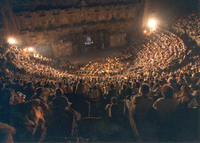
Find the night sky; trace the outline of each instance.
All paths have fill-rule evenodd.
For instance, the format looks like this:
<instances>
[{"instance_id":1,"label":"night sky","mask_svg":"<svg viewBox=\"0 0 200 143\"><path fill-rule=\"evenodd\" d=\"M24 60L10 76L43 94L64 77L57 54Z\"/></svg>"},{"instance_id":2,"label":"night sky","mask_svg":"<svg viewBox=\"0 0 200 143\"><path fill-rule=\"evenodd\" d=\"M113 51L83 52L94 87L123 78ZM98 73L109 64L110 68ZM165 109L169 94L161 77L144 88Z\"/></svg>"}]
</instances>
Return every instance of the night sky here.
<instances>
[{"instance_id":1,"label":"night sky","mask_svg":"<svg viewBox=\"0 0 200 143\"><path fill-rule=\"evenodd\" d=\"M166 22L175 17L177 17L185 15L189 13L196 12L200 12L200 0L156 0L159 2L156 5L157 11L156 13L159 19Z\"/></svg>"}]
</instances>

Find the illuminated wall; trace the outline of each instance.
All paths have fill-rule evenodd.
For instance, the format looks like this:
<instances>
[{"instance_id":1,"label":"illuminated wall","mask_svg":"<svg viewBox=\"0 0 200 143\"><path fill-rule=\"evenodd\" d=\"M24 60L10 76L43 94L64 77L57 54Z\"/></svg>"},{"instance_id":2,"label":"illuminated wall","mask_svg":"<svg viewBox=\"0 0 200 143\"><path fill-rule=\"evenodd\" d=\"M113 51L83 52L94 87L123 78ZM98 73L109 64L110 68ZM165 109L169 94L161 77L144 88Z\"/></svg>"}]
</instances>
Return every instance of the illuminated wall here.
<instances>
[{"instance_id":1,"label":"illuminated wall","mask_svg":"<svg viewBox=\"0 0 200 143\"><path fill-rule=\"evenodd\" d=\"M122 27L127 25L128 29L129 24L132 20L136 20L136 15L135 15L137 8L133 5L120 5L118 6L106 6L102 7L102 6L93 7L89 8L90 7L84 7L79 9L71 8L67 10L56 9L48 11L27 12L19 13L15 15L18 27L19 27L20 33L24 38L27 38L28 42L33 44L36 43L50 42L55 38L50 35L58 36L57 35L66 33L77 33L84 32L85 29L90 31L91 30L108 30L111 32L118 30L125 29ZM118 27L119 29L115 29Z\"/></svg>"},{"instance_id":2,"label":"illuminated wall","mask_svg":"<svg viewBox=\"0 0 200 143\"><path fill-rule=\"evenodd\" d=\"M75 41L82 40L81 34L82 36L85 33L95 33L99 32L106 31L107 35L106 36L109 41L111 37L107 37L108 35L118 33L122 33L133 32L139 28L140 28L142 19L141 14L143 10L141 4L144 0L117 0L113 1L109 0L98 0L94 1L90 0L85 0L62 1L56 0L59 2L49 2L45 0L35 0L27 1L30 3L20 3L20 1L14 0L9 0L5 2L12 11L10 16L14 25L10 24L6 24L6 28L9 30L12 26L15 30L10 31L15 31L21 39L21 44L30 45L40 45L42 44L51 45L62 39L65 37L71 37L68 41L72 42L72 46L77 45L80 49L84 44L84 40L82 45L78 45ZM3 21L8 21L9 17L5 16ZM9 9L4 9L3 12L4 13ZM49 9L46 7L51 7ZM70 36L75 35L77 36Z\"/></svg>"}]
</instances>

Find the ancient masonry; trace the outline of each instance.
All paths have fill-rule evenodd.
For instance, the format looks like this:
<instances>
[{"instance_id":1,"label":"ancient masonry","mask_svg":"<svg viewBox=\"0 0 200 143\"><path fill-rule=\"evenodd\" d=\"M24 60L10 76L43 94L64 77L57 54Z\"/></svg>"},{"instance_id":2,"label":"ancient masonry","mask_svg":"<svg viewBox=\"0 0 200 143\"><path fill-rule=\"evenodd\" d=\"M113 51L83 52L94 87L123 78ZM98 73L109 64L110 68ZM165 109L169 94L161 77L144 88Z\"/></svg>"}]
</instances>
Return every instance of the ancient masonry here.
<instances>
[{"instance_id":1,"label":"ancient masonry","mask_svg":"<svg viewBox=\"0 0 200 143\"><path fill-rule=\"evenodd\" d=\"M40 8L33 8L34 6L30 7L33 9L25 9L20 10L20 5L18 8L15 4L16 0L3 1L4 6L1 6L1 14L0 18L2 18L4 22L3 30L1 30L6 36L15 35L13 36L18 37L21 45L34 46L44 45L52 47L55 56L58 57L66 55L71 55L77 49L84 47L86 42L86 38L88 37L92 38L93 46L100 47L103 43L105 47L113 47L126 45L127 41L126 41L128 32L133 32L141 27L143 20L144 8L145 4L145 0L125 0L122 4L122 0L116 0L111 3L107 3L111 0L106 1L102 0L100 4L98 0L95 3L90 0L77 0L72 4L65 7L54 7L47 10ZM43 5L37 0L32 0L38 5ZM26 7L30 6L30 4L27 4Z\"/></svg>"}]
</instances>

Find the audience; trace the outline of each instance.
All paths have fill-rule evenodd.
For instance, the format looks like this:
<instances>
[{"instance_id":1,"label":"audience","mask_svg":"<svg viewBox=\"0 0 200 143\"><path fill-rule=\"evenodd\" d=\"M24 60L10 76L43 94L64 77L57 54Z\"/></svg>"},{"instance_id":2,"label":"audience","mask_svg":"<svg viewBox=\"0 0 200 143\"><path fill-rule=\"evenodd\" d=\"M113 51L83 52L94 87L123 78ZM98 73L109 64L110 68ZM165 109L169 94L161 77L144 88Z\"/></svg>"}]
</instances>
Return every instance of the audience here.
<instances>
[{"instance_id":1,"label":"audience","mask_svg":"<svg viewBox=\"0 0 200 143\"><path fill-rule=\"evenodd\" d=\"M184 17L180 17L174 21L174 25L173 23L172 28L176 33L186 34L193 40L197 43L198 46L200 46L200 29L199 31L200 24L199 26L200 18L200 13L191 13L189 14Z\"/></svg>"},{"instance_id":2,"label":"audience","mask_svg":"<svg viewBox=\"0 0 200 143\"><path fill-rule=\"evenodd\" d=\"M127 122L131 121L131 127L135 124L134 131L138 131L141 141L170 141L168 134L164 137L155 131L164 133L162 129L168 129L164 124L168 125L169 121L176 117L171 127L179 125L178 121L184 121L187 117L180 118L174 115L191 108L188 112L192 114L190 120L197 120L194 115L199 107L199 90L200 84L199 71L200 59L198 54L189 54L185 53L192 47L186 47L182 39L168 31L159 29L148 35L144 35L143 39L127 48L130 53L126 53L120 57L102 59L98 61L92 61L79 69L76 74L72 74L75 70L73 65L68 62L60 64L54 60L36 55L26 53L21 49L9 47L7 53L3 52L0 53L0 110L17 105L27 104L33 102L42 108L40 110L34 109L35 115L45 120L45 127L47 127L47 134L52 131L52 136L68 136L73 137L76 133L77 126L76 123L86 117L94 116L99 117L105 117L105 110L109 110L108 115L114 121L112 122L125 120ZM179 141L178 135L174 134L172 141ZM198 139L194 137L191 141L197 141ZM53 117L52 123L52 127L49 121ZM0 122L5 122L0 117ZM127 117L128 113L129 119L122 117ZM42 133L38 131L38 136ZM91 112L96 114L89 114ZM185 24L185 27L189 26ZM194 26L190 23L189 25Z\"/></svg>"}]
</instances>

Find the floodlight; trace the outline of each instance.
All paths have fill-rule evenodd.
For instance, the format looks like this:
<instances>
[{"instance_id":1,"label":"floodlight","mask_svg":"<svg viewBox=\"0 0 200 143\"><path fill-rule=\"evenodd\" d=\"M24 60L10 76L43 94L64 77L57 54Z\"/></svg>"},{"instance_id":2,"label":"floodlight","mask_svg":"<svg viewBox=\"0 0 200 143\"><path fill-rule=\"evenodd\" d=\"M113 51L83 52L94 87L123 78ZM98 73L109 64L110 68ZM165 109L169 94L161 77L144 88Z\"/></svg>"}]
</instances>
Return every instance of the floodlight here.
<instances>
[{"instance_id":1,"label":"floodlight","mask_svg":"<svg viewBox=\"0 0 200 143\"><path fill-rule=\"evenodd\" d=\"M154 28L156 25L156 21L152 19L150 21L149 19L148 25L149 27Z\"/></svg>"},{"instance_id":2,"label":"floodlight","mask_svg":"<svg viewBox=\"0 0 200 143\"><path fill-rule=\"evenodd\" d=\"M16 40L12 38L9 38L8 41L10 44L15 44L16 42Z\"/></svg>"},{"instance_id":3,"label":"floodlight","mask_svg":"<svg viewBox=\"0 0 200 143\"><path fill-rule=\"evenodd\" d=\"M29 51L33 51L34 49L31 47L28 48Z\"/></svg>"}]
</instances>

